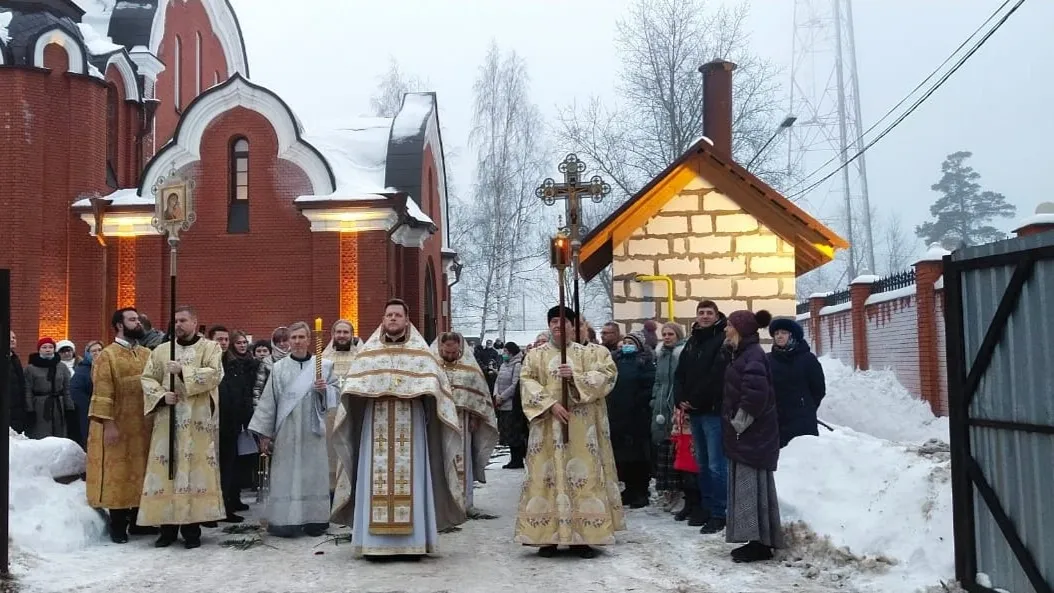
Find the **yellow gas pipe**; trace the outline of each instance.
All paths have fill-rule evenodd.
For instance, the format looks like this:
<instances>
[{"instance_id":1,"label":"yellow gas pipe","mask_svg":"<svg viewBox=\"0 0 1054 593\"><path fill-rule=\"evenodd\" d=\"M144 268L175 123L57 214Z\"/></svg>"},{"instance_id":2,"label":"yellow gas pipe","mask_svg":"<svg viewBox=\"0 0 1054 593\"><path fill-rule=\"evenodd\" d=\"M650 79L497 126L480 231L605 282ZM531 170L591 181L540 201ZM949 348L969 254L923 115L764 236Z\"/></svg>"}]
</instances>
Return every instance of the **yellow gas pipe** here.
<instances>
[{"instance_id":1,"label":"yellow gas pipe","mask_svg":"<svg viewBox=\"0 0 1054 593\"><path fill-rule=\"evenodd\" d=\"M674 313L674 285L673 280L670 276L664 275L636 275L634 281L638 282L666 282L667 288L668 321L672 322L675 318Z\"/></svg>"}]
</instances>

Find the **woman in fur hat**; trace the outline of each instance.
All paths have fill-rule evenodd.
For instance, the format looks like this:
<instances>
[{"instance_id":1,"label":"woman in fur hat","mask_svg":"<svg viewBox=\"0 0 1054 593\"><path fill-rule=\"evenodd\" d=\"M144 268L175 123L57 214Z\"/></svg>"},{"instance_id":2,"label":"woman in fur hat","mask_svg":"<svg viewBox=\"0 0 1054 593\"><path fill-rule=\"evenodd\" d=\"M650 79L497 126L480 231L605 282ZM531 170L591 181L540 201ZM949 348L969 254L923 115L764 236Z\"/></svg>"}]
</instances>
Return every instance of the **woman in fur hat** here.
<instances>
[{"instance_id":1,"label":"woman in fur hat","mask_svg":"<svg viewBox=\"0 0 1054 593\"><path fill-rule=\"evenodd\" d=\"M723 417L723 438L726 456L729 460L728 486L729 490L726 542L747 544L732 551L732 559L737 562L750 562L772 558L772 550L784 546L774 476L779 458L779 432L775 392L773 387L769 360L760 344L759 329L768 326L772 316L766 311L753 312L741 310L730 314L725 330L726 345L731 352L731 361L724 376Z\"/></svg>"},{"instance_id":2,"label":"woman in fur hat","mask_svg":"<svg viewBox=\"0 0 1054 593\"><path fill-rule=\"evenodd\" d=\"M805 339L802 327L793 319L781 318L773 320L768 329L774 340L772 351L768 354L776 394L781 448L787 445L793 438L804 435L818 435L817 410L826 393L824 371Z\"/></svg>"},{"instance_id":3,"label":"woman in fur hat","mask_svg":"<svg viewBox=\"0 0 1054 593\"><path fill-rule=\"evenodd\" d=\"M607 404L612 446L619 478L625 486L622 496L623 504L632 508L642 508L650 503L649 483L651 476L650 402L655 378L654 357L647 354L644 336L638 331L625 336L619 349L613 355L618 371L617 379L614 388L607 398Z\"/></svg>"}]
</instances>

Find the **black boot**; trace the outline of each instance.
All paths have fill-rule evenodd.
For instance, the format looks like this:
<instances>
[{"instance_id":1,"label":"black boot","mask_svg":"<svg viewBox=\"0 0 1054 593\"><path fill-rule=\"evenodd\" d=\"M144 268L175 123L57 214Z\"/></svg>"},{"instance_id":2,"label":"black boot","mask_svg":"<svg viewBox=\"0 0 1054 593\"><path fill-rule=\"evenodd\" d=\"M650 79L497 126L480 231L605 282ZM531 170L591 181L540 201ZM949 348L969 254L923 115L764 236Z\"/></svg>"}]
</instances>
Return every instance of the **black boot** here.
<instances>
[{"instance_id":1,"label":"black boot","mask_svg":"<svg viewBox=\"0 0 1054 593\"><path fill-rule=\"evenodd\" d=\"M173 525L164 525L160 527L160 536L155 542L154 547L159 548L163 548L168 547L174 543L178 538L179 530L179 526Z\"/></svg>"},{"instance_id":2,"label":"black boot","mask_svg":"<svg viewBox=\"0 0 1054 593\"><path fill-rule=\"evenodd\" d=\"M700 504L696 504L688 518L688 525L692 527L700 527L705 525L710 519L710 512Z\"/></svg>"},{"instance_id":3,"label":"black boot","mask_svg":"<svg viewBox=\"0 0 1054 593\"><path fill-rule=\"evenodd\" d=\"M194 549L201 546L201 527L197 524L188 524L180 526L179 530L184 540L184 547L187 549Z\"/></svg>"},{"instance_id":4,"label":"black boot","mask_svg":"<svg viewBox=\"0 0 1054 593\"><path fill-rule=\"evenodd\" d=\"M538 556L545 558L551 558L556 555L557 551L557 546L553 545L543 546L538 549Z\"/></svg>"},{"instance_id":5,"label":"black boot","mask_svg":"<svg viewBox=\"0 0 1054 593\"><path fill-rule=\"evenodd\" d=\"M575 545L571 546L570 550L581 558L586 559L591 559L597 557L597 551L590 546L586 545Z\"/></svg>"},{"instance_id":6,"label":"black boot","mask_svg":"<svg viewBox=\"0 0 1054 593\"><path fill-rule=\"evenodd\" d=\"M735 549L731 553L733 561L737 563L745 563L768 560L773 557L772 549L768 546L756 541L752 541L745 545Z\"/></svg>"},{"instance_id":7,"label":"black boot","mask_svg":"<svg viewBox=\"0 0 1054 593\"><path fill-rule=\"evenodd\" d=\"M520 447L510 447L510 462L502 467L505 469L524 469L524 462L525 448Z\"/></svg>"},{"instance_id":8,"label":"black boot","mask_svg":"<svg viewBox=\"0 0 1054 593\"><path fill-rule=\"evenodd\" d=\"M722 518L710 517L700 529L700 534L715 534L725 530L726 524L726 519Z\"/></svg>"},{"instance_id":9,"label":"black boot","mask_svg":"<svg viewBox=\"0 0 1054 593\"><path fill-rule=\"evenodd\" d=\"M160 528L153 526L141 526L137 524L138 508L133 508L128 511L128 523L129 521L128 531L129 535L156 535L160 533Z\"/></svg>"},{"instance_id":10,"label":"black boot","mask_svg":"<svg viewBox=\"0 0 1054 593\"><path fill-rule=\"evenodd\" d=\"M110 509L109 514L110 521L109 524L110 538L113 543L122 544L129 542L128 533L128 525L129 521L127 509Z\"/></svg>"}]
</instances>

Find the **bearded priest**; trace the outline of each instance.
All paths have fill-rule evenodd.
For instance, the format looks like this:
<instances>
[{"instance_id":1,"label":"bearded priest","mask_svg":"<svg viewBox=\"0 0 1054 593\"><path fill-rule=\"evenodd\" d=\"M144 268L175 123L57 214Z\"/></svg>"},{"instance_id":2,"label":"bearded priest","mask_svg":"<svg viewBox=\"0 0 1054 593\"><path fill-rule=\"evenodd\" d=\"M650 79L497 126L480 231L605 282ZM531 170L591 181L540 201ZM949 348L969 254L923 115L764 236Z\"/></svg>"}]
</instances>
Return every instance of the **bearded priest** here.
<instances>
[{"instance_id":1,"label":"bearded priest","mask_svg":"<svg viewBox=\"0 0 1054 593\"><path fill-rule=\"evenodd\" d=\"M333 362L333 372L338 380L338 395L340 391L340 384L347 373L356 351L355 340L355 328L351 321L340 319L331 326L331 340L322 353L323 359ZM331 437L336 416L336 406L327 412L326 421L327 449L329 476L330 504L333 499L338 471L338 459L333 446L333 441Z\"/></svg>"},{"instance_id":2,"label":"bearded priest","mask_svg":"<svg viewBox=\"0 0 1054 593\"><path fill-rule=\"evenodd\" d=\"M489 516L474 509L473 487L475 482L486 483L485 469L498 439L496 415L486 379L462 335L455 332L441 333L432 346L432 352L438 357L451 384L453 397L457 408L463 435L465 468L463 479L466 509L469 518L485 518Z\"/></svg>"},{"instance_id":3,"label":"bearded priest","mask_svg":"<svg viewBox=\"0 0 1054 593\"><path fill-rule=\"evenodd\" d=\"M343 383L343 390L332 436L341 467L333 504L332 521L352 527L353 552L364 557L419 556L438 552L438 533L465 522L464 492L460 478L465 471L460 423L448 379L423 337L410 323L408 306L400 298L387 301L382 325L359 347Z\"/></svg>"},{"instance_id":4,"label":"bearded priest","mask_svg":"<svg viewBox=\"0 0 1054 593\"><path fill-rule=\"evenodd\" d=\"M610 436L605 398L613 388L618 375L614 362L607 350L584 346L573 339L575 312L565 307L563 324L559 305L548 312L549 338L547 343L531 350L524 359L520 376L522 407L530 423L526 463L527 471L519 505L515 531L515 542L539 548L539 556L550 557L556 554L558 545L566 545L581 558L592 558L597 554L593 546L615 544L615 531L625 530L625 522ZM567 406L562 404L562 382L568 382ZM561 364L561 343L566 342L566 364ZM563 437L564 431L568 431L567 443Z\"/></svg>"}]
</instances>

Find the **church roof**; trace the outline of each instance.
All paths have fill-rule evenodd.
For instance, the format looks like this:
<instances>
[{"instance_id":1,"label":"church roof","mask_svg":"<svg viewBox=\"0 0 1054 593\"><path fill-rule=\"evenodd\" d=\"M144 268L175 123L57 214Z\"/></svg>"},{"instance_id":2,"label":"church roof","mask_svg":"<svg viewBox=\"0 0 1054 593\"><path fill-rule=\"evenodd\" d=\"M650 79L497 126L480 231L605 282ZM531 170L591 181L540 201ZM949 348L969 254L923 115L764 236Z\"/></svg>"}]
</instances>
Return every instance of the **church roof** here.
<instances>
[{"instance_id":1,"label":"church roof","mask_svg":"<svg viewBox=\"0 0 1054 593\"><path fill-rule=\"evenodd\" d=\"M612 262L614 248L624 241L651 218L690 181L697 176L705 180L780 237L794 246L797 276L803 274L832 260L836 249L848 249L848 242L733 160L715 153L707 140L701 138L674 162L593 229L584 238L581 253L580 273L588 281Z\"/></svg>"}]
</instances>

